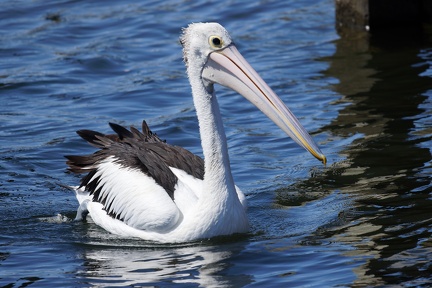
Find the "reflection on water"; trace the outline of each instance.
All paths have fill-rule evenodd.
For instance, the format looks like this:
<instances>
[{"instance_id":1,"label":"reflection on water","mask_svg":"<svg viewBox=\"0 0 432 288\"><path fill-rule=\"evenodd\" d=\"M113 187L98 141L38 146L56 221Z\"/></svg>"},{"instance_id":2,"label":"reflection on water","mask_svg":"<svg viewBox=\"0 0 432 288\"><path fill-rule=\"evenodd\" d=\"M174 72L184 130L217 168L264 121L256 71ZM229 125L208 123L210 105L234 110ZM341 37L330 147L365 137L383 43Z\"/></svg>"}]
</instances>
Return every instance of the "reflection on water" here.
<instances>
[{"instance_id":1,"label":"reflection on water","mask_svg":"<svg viewBox=\"0 0 432 288\"><path fill-rule=\"evenodd\" d=\"M326 230L322 235L357 247L348 255L369 256L369 261L355 269L358 278L356 284L378 285L394 283L432 283L432 216L430 209L432 202L432 176L431 157L432 136L430 132L432 100L431 78L430 67L423 64L432 62L432 49L424 49L420 54L417 47L395 48L391 50L382 50L378 48L367 48L362 39L358 44L352 39L342 39L336 42L337 50L334 56L327 60L332 63L326 73L340 80L333 88L344 96L340 101L346 105L332 123L322 129L331 131L333 135L346 138L355 136L355 140L339 154L346 156L346 160L331 167L324 174L318 177L321 184L331 190L348 195L352 200L352 205L339 215L341 226Z\"/></svg>"},{"instance_id":2,"label":"reflection on water","mask_svg":"<svg viewBox=\"0 0 432 288\"><path fill-rule=\"evenodd\" d=\"M83 262L74 274L84 282L92 286L101 285L105 287L121 286L146 287L169 287L184 283L183 287L242 287L252 282L252 276L241 273L228 275L227 271L234 265L232 259L236 257L244 250L247 243L242 241L247 237L241 236L221 237L210 241L176 244L166 244L154 243L137 239L127 239L111 234L107 234L105 230L91 224L82 226L82 222L80 228L86 236L86 240L75 243L76 250L81 251Z\"/></svg>"},{"instance_id":3,"label":"reflection on water","mask_svg":"<svg viewBox=\"0 0 432 288\"><path fill-rule=\"evenodd\" d=\"M237 252L224 249L220 249L216 246L198 246L184 247L179 248L171 247L161 247L145 248L139 247L120 248L110 247L106 248L100 247L88 247L85 251L83 269L77 272L77 277L83 277L88 284L97 285L99 281L106 287L119 285L124 286L145 286L158 285L163 282L166 285L184 283L192 286L209 287L231 287L235 284L242 286L249 282L248 277L239 276L232 279L218 274L226 268L226 261ZM228 282L233 281L237 283Z\"/></svg>"},{"instance_id":4,"label":"reflection on water","mask_svg":"<svg viewBox=\"0 0 432 288\"><path fill-rule=\"evenodd\" d=\"M185 244L171 245L155 244L138 240L126 240L113 235L108 235L102 229L89 225L87 231L88 238L86 244L76 243L76 249L82 251L83 262L73 274L88 285L110 287L116 286L175 287L181 284L185 287L312 287L317 284L317 279L330 286L342 283L351 283L356 277L353 271L362 261L362 257L347 255L341 255L341 251L351 252L349 245L341 244L334 245L325 240L318 240L314 237L305 238L301 236L254 241L250 241L245 237L223 237L209 241Z\"/></svg>"}]
</instances>

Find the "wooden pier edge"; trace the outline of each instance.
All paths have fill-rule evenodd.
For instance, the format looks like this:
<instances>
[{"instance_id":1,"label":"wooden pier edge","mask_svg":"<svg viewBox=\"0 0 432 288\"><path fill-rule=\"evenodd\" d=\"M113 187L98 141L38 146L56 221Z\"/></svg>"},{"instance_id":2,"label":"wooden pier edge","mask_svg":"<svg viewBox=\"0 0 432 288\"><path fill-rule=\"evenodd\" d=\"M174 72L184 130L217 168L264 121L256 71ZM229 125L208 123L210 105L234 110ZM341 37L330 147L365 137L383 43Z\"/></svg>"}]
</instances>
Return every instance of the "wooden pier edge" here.
<instances>
[{"instance_id":1,"label":"wooden pier edge","mask_svg":"<svg viewBox=\"0 0 432 288\"><path fill-rule=\"evenodd\" d=\"M432 0L335 0L336 20L336 28L338 33L342 36L353 32L366 31L372 33L379 33L385 31L418 31L430 31L432 24Z\"/></svg>"}]
</instances>

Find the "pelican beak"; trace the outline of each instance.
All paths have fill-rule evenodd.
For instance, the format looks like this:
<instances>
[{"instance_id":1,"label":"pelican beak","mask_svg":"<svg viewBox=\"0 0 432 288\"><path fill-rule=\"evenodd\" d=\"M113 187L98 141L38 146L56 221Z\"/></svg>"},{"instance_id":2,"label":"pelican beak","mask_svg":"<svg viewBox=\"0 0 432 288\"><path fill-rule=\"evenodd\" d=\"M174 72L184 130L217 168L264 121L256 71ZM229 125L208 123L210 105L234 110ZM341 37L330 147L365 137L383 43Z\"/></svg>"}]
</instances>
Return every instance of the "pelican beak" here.
<instances>
[{"instance_id":1,"label":"pelican beak","mask_svg":"<svg viewBox=\"0 0 432 288\"><path fill-rule=\"evenodd\" d=\"M224 48L210 53L206 64L202 72L202 76L205 80L228 87L239 93L251 102L293 139L297 143L308 151L319 160L326 164L326 158L312 138L294 115L289 109L242 56L234 45L232 44Z\"/></svg>"}]
</instances>

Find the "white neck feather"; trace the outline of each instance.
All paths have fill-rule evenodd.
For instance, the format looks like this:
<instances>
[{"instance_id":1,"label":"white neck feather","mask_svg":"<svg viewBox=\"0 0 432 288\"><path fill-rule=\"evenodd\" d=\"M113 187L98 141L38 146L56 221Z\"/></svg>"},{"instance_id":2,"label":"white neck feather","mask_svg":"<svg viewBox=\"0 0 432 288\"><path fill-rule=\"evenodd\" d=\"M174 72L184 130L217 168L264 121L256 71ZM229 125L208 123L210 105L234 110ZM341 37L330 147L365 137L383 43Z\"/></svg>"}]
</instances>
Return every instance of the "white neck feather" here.
<instances>
[{"instance_id":1,"label":"white neck feather","mask_svg":"<svg viewBox=\"0 0 432 288\"><path fill-rule=\"evenodd\" d=\"M218 102L213 89L213 84L208 84L207 88L200 78L195 81L191 80L193 97L198 119L200 132L205 164L204 187L205 190L203 194L213 198L216 201L221 202L228 201L229 196L237 196L233 179L231 172L226 137L219 108Z\"/></svg>"},{"instance_id":2,"label":"white neck feather","mask_svg":"<svg viewBox=\"0 0 432 288\"><path fill-rule=\"evenodd\" d=\"M207 90L200 78L194 80L190 79L192 86L193 97L198 119L205 164L205 171L203 183L203 189L199 201L200 219L196 226L196 231L200 230L209 237L240 232L244 232L248 230L248 221L244 208L239 200L231 171L226 138L221 117L218 103L213 88L213 84L209 84Z\"/></svg>"}]
</instances>

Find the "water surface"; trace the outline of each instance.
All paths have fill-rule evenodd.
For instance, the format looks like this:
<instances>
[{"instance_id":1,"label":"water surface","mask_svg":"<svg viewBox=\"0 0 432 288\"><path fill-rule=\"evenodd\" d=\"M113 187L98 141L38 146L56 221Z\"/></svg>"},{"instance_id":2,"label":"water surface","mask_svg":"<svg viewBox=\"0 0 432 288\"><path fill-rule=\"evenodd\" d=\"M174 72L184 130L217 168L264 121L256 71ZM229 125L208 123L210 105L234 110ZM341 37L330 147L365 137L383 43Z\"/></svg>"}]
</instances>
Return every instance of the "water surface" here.
<instances>
[{"instance_id":1,"label":"water surface","mask_svg":"<svg viewBox=\"0 0 432 288\"><path fill-rule=\"evenodd\" d=\"M431 146L432 142L432 47L426 42L377 46L363 38L340 39L334 28L334 4L332 0L311 1L119 1L9 1L0 3L0 97L2 104L0 111L0 284L9 287L159 286L212 287L345 287L397 285L426 287L432 284ZM230 31L241 53L288 105L320 145L329 162L325 167L287 137L251 104L235 93L221 87L216 87L227 133L231 164L236 183L248 195L251 234L176 245L162 245L114 236L91 224L71 221L78 206L73 194L61 185L77 185L80 177L67 172L63 155L92 153L94 149L79 138L74 131L81 129L109 132L108 121L138 127L144 118L160 137L201 155L198 127L178 38L182 27L197 21L218 21Z\"/></svg>"}]
</instances>

